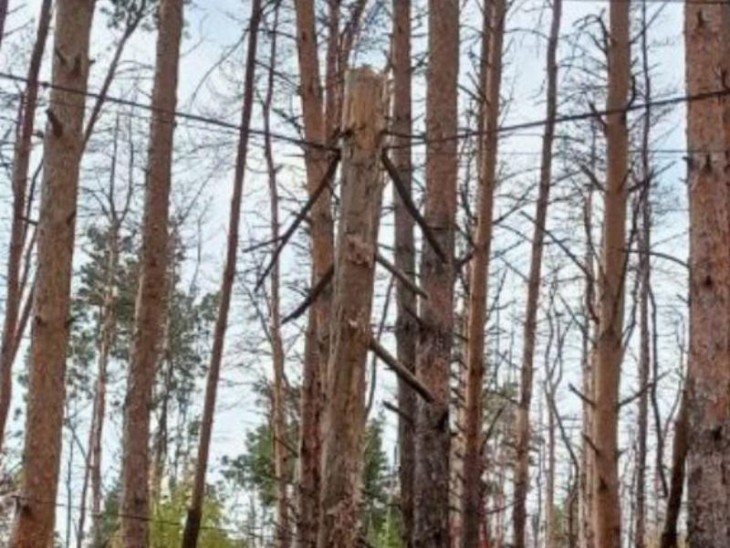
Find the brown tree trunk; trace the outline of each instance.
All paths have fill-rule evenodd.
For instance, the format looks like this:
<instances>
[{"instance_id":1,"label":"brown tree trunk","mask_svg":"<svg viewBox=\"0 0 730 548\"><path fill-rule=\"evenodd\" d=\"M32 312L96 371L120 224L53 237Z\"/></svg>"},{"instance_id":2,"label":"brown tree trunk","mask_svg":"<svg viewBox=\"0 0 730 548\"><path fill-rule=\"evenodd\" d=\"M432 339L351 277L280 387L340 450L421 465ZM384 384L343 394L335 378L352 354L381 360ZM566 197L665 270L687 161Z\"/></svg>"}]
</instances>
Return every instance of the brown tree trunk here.
<instances>
[{"instance_id":1,"label":"brown tree trunk","mask_svg":"<svg viewBox=\"0 0 730 548\"><path fill-rule=\"evenodd\" d=\"M393 0L393 25L392 36L393 76L394 80L392 126L394 137L393 161L408 192L412 190L412 163L409 137L398 137L411 135L412 130L411 37L411 0ZM406 548L413 548L415 442L412 422L416 415L416 396L404 380L398 379L398 406L404 415L399 416L398 433L400 497L401 514L403 521L403 543ZM417 326L413 314L417 309L415 294L401 282L397 284L397 296L396 345L398 360L415 373L417 334ZM398 192L394 188L395 226L395 266L415 281L415 269L414 222Z\"/></svg>"},{"instance_id":2,"label":"brown tree trunk","mask_svg":"<svg viewBox=\"0 0 730 548\"><path fill-rule=\"evenodd\" d=\"M465 446L463 470L464 482L461 508L462 530L461 546L465 548L478 546L480 525L483 515L482 450L482 420L486 314L492 232L494 191L496 184L499 112L502 71L502 48L506 15L506 3L502 0L495 0L490 6L489 28L484 30L484 37L489 40L489 46L485 48L489 55L484 85L486 101L483 111L484 115L480 128L484 133L478 190L477 221L470 275L469 312L467 336L467 356Z\"/></svg>"},{"instance_id":3,"label":"brown tree trunk","mask_svg":"<svg viewBox=\"0 0 730 548\"><path fill-rule=\"evenodd\" d=\"M7 267L5 313L0 351L0 451L3 447L4 436L12 398L12 367L15 355L14 348L15 338L19 325L19 317L23 288L21 280L22 258L27 228L25 216L27 205L27 193L30 160L38 94L38 77L47 40L51 16L52 0L44 0L41 6L35 43L31 56L27 76L26 88L19 104L19 116L21 124L14 152L12 175L12 189L13 195L11 229Z\"/></svg>"},{"instance_id":4,"label":"brown tree trunk","mask_svg":"<svg viewBox=\"0 0 730 548\"><path fill-rule=\"evenodd\" d=\"M276 547L281 548L289 548L291 544L291 535L289 517L288 477L290 450L286 442L287 436L285 363L286 359L281 329L282 325L280 307L280 269L278 261L273 267L271 273L270 320L271 324L270 331L272 350L272 360L274 368L273 407L273 429L274 469L276 484ZM271 209L271 219L270 224L272 241L280 237L279 199L276 164L274 158L272 141L270 133L270 118L275 86L275 67L277 48L277 35L279 12L277 7L274 14L270 52L270 68L268 74L266 96L264 102L265 154L268 174Z\"/></svg>"},{"instance_id":5,"label":"brown tree trunk","mask_svg":"<svg viewBox=\"0 0 730 548\"><path fill-rule=\"evenodd\" d=\"M680 409L675 424L675 430L673 444L672 468L669 495L667 501L665 521L660 544L661 548L676 548L678 544L678 520L680 512L685 479L685 462L688 449L687 394L685 390L681 397Z\"/></svg>"},{"instance_id":6,"label":"brown tree trunk","mask_svg":"<svg viewBox=\"0 0 730 548\"><path fill-rule=\"evenodd\" d=\"M162 330L167 315L168 225L173 147L173 140L180 44L183 22L183 0L162 0L159 6L158 35L152 106L154 110L150 130L147 179L145 189L141 260L127 391L125 403L124 446L122 461L122 538L125 546L144 547L148 545L149 487L149 463L150 412L156 365L160 355Z\"/></svg>"},{"instance_id":7,"label":"brown tree trunk","mask_svg":"<svg viewBox=\"0 0 730 548\"><path fill-rule=\"evenodd\" d=\"M630 55L630 2L612 2L610 6L610 44L608 52L608 86L607 109L615 113L606 116L607 160L607 177L604 198L604 222L602 260L598 278L599 306L599 332L596 344L595 381L595 404L592 441L595 446L594 462L593 495L596 548L619 548L621 540L621 515L618 470L618 403L622 349L625 276L627 262L625 229L629 175L627 113L618 111L626 107L629 99L631 62Z\"/></svg>"},{"instance_id":8,"label":"brown tree trunk","mask_svg":"<svg viewBox=\"0 0 730 548\"><path fill-rule=\"evenodd\" d=\"M430 299L421 303L422 323L418 341L417 376L436 398L434 404L418 400L416 426L415 510L414 543L421 548L449 546L449 450L450 444L449 405L450 395L449 384L453 326L454 239L457 187L457 144L454 138L458 125L457 84L459 65L459 0L429 0L429 51L430 59L427 77L426 123L429 140L426 152L426 199L425 218L446 257L441 257L432 246L425 244L421 259L421 271L424 288Z\"/></svg>"},{"instance_id":9,"label":"brown tree trunk","mask_svg":"<svg viewBox=\"0 0 730 548\"><path fill-rule=\"evenodd\" d=\"M547 104L546 123L543 135L539 186L531 250L531 257L523 338L523 354L519 404L517 414L515 485L515 503L513 511L514 535L515 547L521 548L525 547L526 501L529 485L530 411L532 395L537 321L542 265L544 235L546 226L552 171L553 144L557 109L557 79L558 75L557 52L562 11L562 0L553 0L551 28L547 48L546 72L547 76L546 95Z\"/></svg>"},{"instance_id":10,"label":"brown tree trunk","mask_svg":"<svg viewBox=\"0 0 730 548\"><path fill-rule=\"evenodd\" d=\"M717 122L723 115L723 101L712 99L688 103L687 135L689 154L690 241L690 349L687 391L689 450L687 457L688 497L688 541L691 546L722 547L730 545L730 529L727 524L730 513L730 486L725 471L730 468L730 370L728 366L730 359L727 337L730 314L730 257L728 216L727 161L724 154L717 152L726 148L726 137ZM725 63L723 57L725 36L722 5L702 5L687 1L685 7L685 29L687 93L692 94L715 91L724 87L720 72Z\"/></svg>"},{"instance_id":11,"label":"brown tree trunk","mask_svg":"<svg viewBox=\"0 0 730 548\"><path fill-rule=\"evenodd\" d=\"M381 175L380 162L385 126L385 79L370 69L359 69L348 72L343 113L343 155L342 210L338 237L335 270L331 350L328 368L326 405L323 424L321 522L317 547L322 548L355 547L359 536L359 503L361 487L362 453L362 437L365 421L365 373L367 353L371 337L370 324L375 268L375 261L383 179Z\"/></svg>"},{"instance_id":12,"label":"brown tree trunk","mask_svg":"<svg viewBox=\"0 0 730 548\"><path fill-rule=\"evenodd\" d=\"M49 546L53 540L56 495L59 472L64 408L66 357L70 324L69 319L71 277L84 111L84 96L87 86L89 62L88 57L89 39L94 8L94 0L62 0L57 3L51 100L48 112L49 121L45 134L45 168L39 222L38 249L38 268L35 287L34 317L31 341L24 463L20 502L9 544L14 548L33 548Z\"/></svg>"},{"instance_id":13,"label":"brown tree trunk","mask_svg":"<svg viewBox=\"0 0 730 548\"><path fill-rule=\"evenodd\" d=\"M301 428L299 441L297 515L297 547L311 548L316 545L319 525L319 508L321 443L322 386L329 353L329 333L332 290L329 283L313 304L309 316L306 338L301 403ZM309 143L325 145L326 141L322 88L320 78L314 7L313 0L295 0L297 36L297 46L304 131L305 137ZM333 262L333 227L330 189L326 188L312 209L311 216L312 260L312 288L325 277ZM311 196L318 188L327 170L327 154L324 148L309 145L305 150L305 158L308 190Z\"/></svg>"},{"instance_id":14,"label":"brown tree trunk","mask_svg":"<svg viewBox=\"0 0 730 548\"><path fill-rule=\"evenodd\" d=\"M258 41L258 34L261 18L261 0L253 0L251 8L241 121L229 221L226 261L221 284L220 301L214 332L213 345L208 373L193 487L182 544L183 548L195 548L198 539L205 493L205 481L214 417L216 399L234 280L235 279L242 197L248 149L249 133L254 97L255 71Z\"/></svg>"}]
</instances>

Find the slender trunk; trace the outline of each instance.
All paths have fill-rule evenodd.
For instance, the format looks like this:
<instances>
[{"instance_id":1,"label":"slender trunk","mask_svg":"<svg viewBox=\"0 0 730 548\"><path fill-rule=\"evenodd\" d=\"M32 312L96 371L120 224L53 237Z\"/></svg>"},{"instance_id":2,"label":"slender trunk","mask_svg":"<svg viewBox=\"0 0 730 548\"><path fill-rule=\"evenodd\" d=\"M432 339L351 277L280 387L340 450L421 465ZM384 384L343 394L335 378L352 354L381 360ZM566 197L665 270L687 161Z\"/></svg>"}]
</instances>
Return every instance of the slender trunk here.
<instances>
[{"instance_id":1,"label":"slender trunk","mask_svg":"<svg viewBox=\"0 0 730 548\"><path fill-rule=\"evenodd\" d=\"M547 104L546 123L543 136L539 186L531 250L531 256L523 340L523 356L519 403L517 417L515 484L515 505L513 511L514 534L516 548L524 548L524 541L526 518L526 501L529 485L530 409L532 396L537 319L542 268L543 246L549 202L552 171L553 145L557 107L557 79L558 75L557 52L562 11L562 0L553 0L552 21L547 50L546 71L547 77L546 94Z\"/></svg>"},{"instance_id":2,"label":"slender trunk","mask_svg":"<svg viewBox=\"0 0 730 548\"><path fill-rule=\"evenodd\" d=\"M688 499L688 538L690 546L717 547L730 545L730 529L727 525L727 517L730 513L730 486L724 472L730 465L730 395L727 388L730 384L729 352L727 334L730 305L728 291L730 279L730 259L728 243L728 222L727 161L725 155L718 152L726 147L727 138L716 121L724 115L723 101L708 100L688 104L687 133L689 156L690 241L690 351L687 391L689 451L687 457ZM687 92L691 94L712 92L723 87L724 83L719 76L724 63L722 56L724 49L723 8L719 5L703 5L687 2L685 6L686 66Z\"/></svg>"},{"instance_id":3,"label":"slender trunk","mask_svg":"<svg viewBox=\"0 0 730 548\"><path fill-rule=\"evenodd\" d=\"M555 438L556 418L553 405L548 402L548 423L547 427L548 441L546 492L546 521L545 544L546 548L555 548L558 544L557 528L558 524L558 515L556 511L555 500L556 453L556 442ZM554 401L555 397L555 389L552 385L548 387L547 399Z\"/></svg>"},{"instance_id":4,"label":"slender trunk","mask_svg":"<svg viewBox=\"0 0 730 548\"><path fill-rule=\"evenodd\" d=\"M16 515L10 542L13 548L34 548L47 546L52 542L56 507L46 501L55 502L58 485L64 408L66 357L69 333L70 292L84 109L84 94L87 86L89 62L88 57L89 39L94 8L94 0L61 0L56 5L56 26L54 42L53 81L44 148L46 161L40 210L38 244L38 268L35 286L34 317L31 341L23 480L21 486L20 507Z\"/></svg>"},{"instance_id":5,"label":"slender trunk","mask_svg":"<svg viewBox=\"0 0 730 548\"><path fill-rule=\"evenodd\" d=\"M162 0L159 7L158 36L152 105L154 110L150 131L147 178L145 191L140 272L124 418L124 448L122 460L122 539L126 546L144 547L148 545L149 517L149 465L150 411L155 374L160 352L162 328L167 317L168 226L174 129L180 45L183 22L183 0Z\"/></svg>"},{"instance_id":6,"label":"slender trunk","mask_svg":"<svg viewBox=\"0 0 730 548\"><path fill-rule=\"evenodd\" d=\"M637 473L636 505L635 514L636 521L635 546L641 548L646 547L646 468L647 452L649 391L646 389L649 382L651 368L649 303L651 276L650 252L651 248L651 205L650 201L652 180L650 155L651 117L651 108L646 106L642 127L641 160L641 179L644 187L639 195L641 216L641 231L639 239L639 286L640 344L639 369L639 388L642 392L638 404L638 442L636 463ZM647 33L647 1L642 1L642 21L644 29L641 40L642 69L644 81L644 103L649 105L652 97Z\"/></svg>"},{"instance_id":7,"label":"slender trunk","mask_svg":"<svg viewBox=\"0 0 730 548\"><path fill-rule=\"evenodd\" d=\"M14 348L15 336L18 330L20 309L23 287L21 280L21 270L27 220L25 216L27 205L27 192L29 176L29 168L39 86L38 79L49 30L52 4L52 0L43 0L40 12L35 42L28 69L26 89L19 103L19 111L20 127L14 153L12 173L12 217L7 268L5 310L2 337L0 344L0 451L3 447L4 438L12 397L12 367L15 355ZM7 12L7 1L0 7L0 15L4 24L3 8ZM0 27L0 38L3 31Z\"/></svg>"},{"instance_id":8,"label":"slender trunk","mask_svg":"<svg viewBox=\"0 0 730 548\"><path fill-rule=\"evenodd\" d=\"M322 386L329 353L329 333L332 290L330 283L310 309L306 338L301 403L301 424L298 465L298 492L297 547L310 548L316 545L319 525L319 508L321 444ZM327 140L324 117L322 88L320 78L314 6L313 0L295 0L297 36L297 45L304 130L305 137L309 143L325 144ZM331 206L331 191L326 188L311 211L312 265L312 288L327 274L333 262L333 226ZM308 146L305 150L305 158L308 190L311 195L315 193L327 169L327 154L325 149L317 146Z\"/></svg>"},{"instance_id":9,"label":"slender trunk","mask_svg":"<svg viewBox=\"0 0 730 548\"><path fill-rule=\"evenodd\" d=\"M671 477L669 495L667 501L665 521L660 544L661 548L678 548L678 521L681 507L685 478L685 462L688 449L687 398L686 390L682 393L679 413L675 423Z\"/></svg>"},{"instance_id":10,"label":"slender trunk","mask_svg":"<svg viewBox=\"0 0 730 548\"><path fill-rule=\"evenodd\" d=\"M482 446L482 420L486 314L492 234L494 192L496 184L498 133L502 68L502 50L507 6L503 0L495 0L491 5L490 28L484 30L484 39L489 39L489 46L485 48L489 55L485 77L486 102L480 128L484 133L481 160L478 195L477 225L474 237L474 247L471 265L467 337L466 422L464 466L464 484L461 510L463 526L461 545L466 548L479 545L479 525L483 517Z\"/></svg>"},{"instance_id":11,"label":"slender trunk","mask_svg":"<svg viewBox=\"0 0 730 548\"><path fill-rule=\"evenodd\" d=\"M416 421L415 513L414 544L423 548L449 546L449 452L450 442L449 409L450 393L449 384L453 326L454 242L458 170L456 135L458 124L457 84L459 65L459 0L429 0L429 67L427 76L426 123L429 140L426 151L426 197L425 218L446 257L441 257L432 246L424 246L421 258L421 270L424 290L429 294L429 300L421 302L422 327L419 334L416 371L419 378L437 399L433 404L419 400L417 404Z\"/></svg>"},{"instance_id":12,"label":"slender trunk","mask_svg":"<svg viewBox=\"0 0 730 548\"><path fill-rule=\"evenodd\" d=\"M412 130L411 37L411 0L393 0L393 27L392 34L393 70L394 84L392 130L396 136L394 140L393 161L408 192L412 192L412 163L409 136ZM398 380L398 405L403 414L399 419L398 429L400 501L403 524L402 537L405 548L413 548L415 448L415 442L412 422L416 415L416 396L406 382ZM415 373L417 328L413 314L417 309L415 294L403 284L399 282L397 289L396 343L398 360ZM416 275L414 233L414 222L398 192L394 188L395 226L395 266L413 281Z\"/></svg>"},{"instance_id":13,"label":"slender trunk","mask_svg":"<svg viewBox=\"0 0 730 548\"><path fill-rule=\"evenodd\" d=\"M598 280L600 305L599 316L599 332L596 345L595 380L595 409L592 440L595 445L593 495L596 548L617 548L621 541L621 514L618 469L618 404L623 332L624 290L627 259L625 226L629 175L627 113L616 112L606 117L607 157L607 177L604 198L604 222L602 260ZM610 35L607 110L618 111L625 108L629 99L631 62L630 55L630 2L612 2L610 6Z\"/></svg>"},{"instance_id":14,"label":"slender trunk","mask_svg":"<svg viewBox=\"0 0 730 548\"><path fill-rule=\"evenodd\" d=\"M271 273L270 326L274 372L273 407L273 426L274 470L276 478L276 547L281 548L288 548L292 545L289 518L288 474L290 450L286 443L287 436L285 368L286 358L281 330L280 293L280 270L278 261L273 267ZM276 240L280 234L278 181L270 130L270 118L275 86L275 67L277 48L277 35L279 12L277 7L274 14L270 52L270 69L268 73L267 90L264 102L265 154L268 173L271 210L270 228L272 240Z\"/></svg>"},{"instance_id":15,"label":"slender trunk","mask_svg":"<svg viewBox=\"0 0 730 548\"><path fill-rule=\"evenodd\" d=\"M205 492L205 482L214 417L217 392L224 347L233 286L236 270L237 254L242 197L248 151L249 131L253 107L255 70L258 40L258 34L261 18L261 0L253 0L251 7L247 56L245 72L243 103L241 121L229 221L226 261L221 285L220 302L214 332L213 345L208 373L193 487L182 544L183 548L194 548L197 544L202 516L203 503Z\"/></svg>"},{"instance_id":16,"label":"slender trunk","mask_svg":"<svg viewBox=\"0 0 730 548\"><path fill-rule=\"evenodd\" d=\"M365 422L365 373L368 347L371 336L370 325L375 269L375 261L383 179L381 175L380 162L385 126L385 82L383 77L369 69L359 69L348 72L343 117L343 157L342 214L338 236L334 286L332 342L328 368L326 405L323 424L324 439L322 455L323 475L320 513L322 520L317 543L318 548L332 548L356 546L360 530L358 526L362 463L362 438Z\"/></svg>"},{"instance_id":17,"label":"slender trunk","mask_svg":"<svg viewBox=\"0 0 730 548\"><path fill-rule=\"evenodd\" d=\"M585 244L584 263L586 269L583 307L582 345L581 349L582 389L584 395L592 399L594 392L594 339L590 333L596 329L594 322L595 292L594 260L592 236L593 212L593 190L592 181L587 184L583 215ZM592 509L593 450L588 442L592 434L593 414L593 406L583 399L582 404L581 446L579 488L580 493L579 504L580 523L579 536L579 544L586 548L593 548L594 544ZM596 128L592 125L592 133L589 169L594 172L597 164L596 143Z\"/></svg>"}]
</instances>

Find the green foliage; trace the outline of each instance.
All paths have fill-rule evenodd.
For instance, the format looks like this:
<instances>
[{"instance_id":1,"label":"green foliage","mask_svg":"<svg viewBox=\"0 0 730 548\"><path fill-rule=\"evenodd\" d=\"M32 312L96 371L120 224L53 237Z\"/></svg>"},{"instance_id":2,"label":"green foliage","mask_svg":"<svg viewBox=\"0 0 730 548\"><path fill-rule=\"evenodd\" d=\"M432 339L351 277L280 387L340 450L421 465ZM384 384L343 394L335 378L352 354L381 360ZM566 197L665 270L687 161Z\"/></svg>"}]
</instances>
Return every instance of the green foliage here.
<instances>
[{"instance_id":1,"label":"green foliage","mask_svg":"<svg viewBox=\"0 0 730 548\"><path fill-rule=\"evenodd\" d=\"M150 548L166 548L180 545L182 537L191 488L190 482L184 482L173 488L169 494L153 507L150 523ZM198 545L201 548L247 548L246 543L233 537L225 519L225 505L214 489L208 488L203 509L203 517ZM119 488L118 486L106 497L102 525L102 529L99 539L100 544L112 548L122 548L119 526Z\"/></svg>"},{"instance_id":2,"label":"green foliage","mask_svg":"<svg viewBox=\"0 0 730 548\"><path fill-rule=\"evenodd\" d=\"M145 18L149 16L155 9L159 0L108 0L107 4L101 8L102 12L108 17L108 23L109 27L114 28L124 27L125 29L134 28L141 23L147 28L151 28L151 24L144 22Z\"/></svg>"}]
</instances>

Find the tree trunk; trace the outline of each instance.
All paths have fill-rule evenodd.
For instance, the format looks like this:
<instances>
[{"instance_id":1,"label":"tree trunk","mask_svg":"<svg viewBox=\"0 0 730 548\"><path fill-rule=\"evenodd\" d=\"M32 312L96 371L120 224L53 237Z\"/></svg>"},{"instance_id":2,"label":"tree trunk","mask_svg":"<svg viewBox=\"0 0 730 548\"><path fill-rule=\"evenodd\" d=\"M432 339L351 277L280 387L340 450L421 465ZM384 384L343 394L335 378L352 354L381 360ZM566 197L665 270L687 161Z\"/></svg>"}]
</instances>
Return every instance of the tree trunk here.
<instances>
[{"instance_id":1,"label":"tree trunk","mask_svg":"<svg viewBox=\"0 0 730 548\"><path fill-rule=\"evenodd\" d=\"M30 160L38 94L38 77L47 40L51 16L52 0L44 0L41 6L35 42L30 60L25 91L19 103L19 116L21 124L14 152L12 175L12 189L13 195L11 228L7 268L5 310L2 337L0 344L0 451L4 445L4 437L12 399L12 367L15 355L14 348L15 338L19 325L19 317L23 288L21 281L21 264L27 229L26 210ZM3 7L7 12L7 1ZM0 38L3 31L0 27Z\"/></svg>"},{"instance_id":2,"label":"tree trunk","mask_svg":"<svg viewBox=\"0 0 730 548\"><path fill-rule=\"evenodd\" d=\"M685 477L685 462L688 449L687 414L687 395L686 391L682 393L679 413L675 423L675 430L673 444L673 458L669 495L667 501L665 521L661 539L661 548L674 548L678 547L677 527L681 506Z\"/></svg>"},{"instance_id":3,"label":"tree trunk","mask_svg":"<svg viewBox=\"0 0 730 548\"><path fill-rule=\"evenodd\" d=\"M35 548L49 546L53 540L56 496L59 472L64 408L66 357L70 325L69 316L71 280L84 108L84 95L87 87L89 62L88 57L89 39L94 8L94 0L60 0L56 7L56 25L54 42L53 81L44 148L45 168L39 222L38 249L38 267L35 286L34 317L31 339L24 464L20 503L9 544L14 548Z\"/></svg>"},{"instance_id":4,"label":"tree trunk","mask_svg":"<svg viewBox=\"0 0 730 548\"><path fill-rule=\"evenodd\" d=\"M199 534L205 491L205 481L215 409L216 398L224 347L234 279L235 279L242 197L248 149L249 131L253 106L258 34L261 18L261 0L253 0L251 8L241 121L229 221L226 261L221 284L220 301L214 332L213 345L208 373L193 487L182 544L183 548L196 548Z\"/></svg>"},{"instance_id":5,"label":"tree trunk","mask_svg":"<svg viewBox=\"0 0 730 548\"><path fill-rule=\"evenodd\" d=\"M393 0L393 21L392 40L394 89L393 98L392 130L394 134L393 161L408 192L412 192L412 163L409 137L397 137L410 135L412 131L411 36L411 0ZM398 431L400 497L400 506L403 523L403 543L406 548L413 548L415 448L413 421L416 415L416 396L408 385L399 378L398 385L398 406L404 415L399 416ZM417 334L418 327L413 316L417 308L415 295L404 283L397 283L397 296L396 344L398 361L415 373ZM395 266L413 281L416 275L414 233L414 222L398 192L394 188L395 226Z\"/></svg>"},{"instance_id":6,"label":"tree trunk","mask_svg":"<svg viewBox=\"0 0 730 548\"><path fill-rule=\"evenodd\" d=\"M543 135L539 186L531 250L531 257L523 338L523 355L519 405L517 411L515 486L515 503L513 514L515 547L521 548L525 547L526 500L529 487L530 410L532 396L537 319L542 268L543 246L549 202L552 171L553 144L557 109L557 79L558 75L557 54L562 8L562 0L553 0L551 29L547 49L546 72L547 76L546 95L547 104L546 123Z\"/></svg>"},{"instance_id":7,"label":"tree trunk","mask_svg":"<svg viewBox=\"0 0 730 548\"><path fill-rule=\"evenodd\" d=\"M180 44L183 22L183 0L162 0L159 7L158 35L152 106L154 111L150 131L147 179L145 188L141 259L125 410L122 473L122 538L125 546L145 547L148 543L149 489L148 477L150 466L149 448L151 399L160 348L162 330L167 314L167 301L168 225L173 147L173 140Z\"/></svg>"},{"instance_id":8,"label":"tree trunk","mask_svg":"<svg viewBox=\"0 0 730 548\"><path fill-rule=\"evenodd\" d=\"M646 548L646 474L649 392L648 388L651 366L651 354L650 350L651 340L649 310L649 304L651 277L651 263L650 259L651 245L651 205L650 200L652 179L650 153L651 123L651 107L646 106L642 127L641 158L641 179L643 187L639 195L641 218L640 222L641 230L639 238L639 302L640 344L639 367L639 389L641 393L638 404L638 443L636 461L636 471L637 485L635 503L635 544L636 548ZM647 31L647 1L642 1L642 23L644 30L641 35L642 70L644 82L644 101L648 106L652 99Z\"/></svg>"},{"instance_id":9,"label":"tree trunk","mask_svg":"<svg viewBox=\"0 0 730 548\"><path fill-rule=\"evenodd\" d=\"M384 78L370 69L359 69L348 72L343 113L343 157L342 210L338 238L334 285L332 343L328 369L326 406L323 425L324 439L322 456L323 478L320 513L322 520L318 540L318 548L356 547L360 532L358 520L362 465L362 437L365 421L365 373L367 353L371 337L370 325L375 269L375 259L383 182L380 165L386 114Z\"/></svg>"},{"instance_id":10,"label":"tree trunk","mask_svg":"<svg viewBox=\"0 0 730 548\"><path fill-rule=\"evenodd\" d=\"M606 116L607 160L607 177L604 198L604 222L602 260L598 280L600 306L599 315L599 333L596 345L595 380L595 407L592 441L596 448L594 458L593 498L595 527L595 540L597 548L619 548L621 540L621 515L618 470L618 406L620 373L623 351L622 346L625 278L627 261L625 229L629 175L627 113L615 111L625 108L629 99L631 61L630 56L630 2L612 2L610 6L610 44L608 52L608 86L607 109L615 113Z\"/></svg>"},{"instance_id":11,"label":"tree trunk","mask_svg":"<svg viewBox=\"0 0 730 548\"><path fill-rule=\"evenodd\" d=\"M506 3L502 0L491 3L490 26L484 32L484 37L489 40L489 46L485 48L489 55L484 85L486 100L483 111L484 115L480 128L484 132L479 181L477 222L470 276L469 311L467 338L467 356L465 446L463 470L464 481L461 511L463 529L461 543L462 548L478 546L480 525L483 514L483 489L482 420L486 313L492 233L494 191L496 184L501 81L502 75L502 48L506 15Z\"/></svg>"},{"instance_id":12,"label":"tree trunk","mask_svg":"<svg viewBox=\"0 0 730 548\"><path fill-rule=\"evenodd\" d=\"M458 125L457 85L459 66L459 0L429 0L429 63L427 76L426 123L429 140L426 152L426 197L425 218L446 257L441 257L431 245L424 245L421 260L421 271L424 288L430 299L421 303L422 323L418 342L417 375L436 398L434 404L418 400L416 417L415 520L414 544L422 548L449 546L449 449L450 445L449 406L450 395L449 384L453 326L454 241L458 171L456 134Z\"/></svg>"},{"instance_id":13,"label":"tree trunk","mask_svg":"<svg viewBox=\"0 0 730 548\"><path fill-rule=\"evenodd\" d=\"M730 266L728 220L727 161L724 154L717 152L725 149L727 139L717 121L723 117L723 101L712 99L688 103L687 135L689 155L690 241L690 354L687 388L689 451L687 457L688 497L688 538L690 546L718 547L730 545L730 529L726 523L730 514L730 485L724 473L730 466L730 394L727 389L730 384L729 351L727 338L730 308L729 296ZM687 2L685 8L686 65L687 93L692 94L717 91L725 86L718 74L723 66L724 34L721 5L703 5Z\"/></svg>"},{"instance_id":14,"label":"tree trunk","mask_svg":"<svg viewBox=\"0 0 730 548\"><path fill-rule=\"evenodd\" d=\"M332 290L329 283L314 303L310 311L307 330L301 401L301 428L299 444L297 547L310 548L316 546L319 524L319 507L321 443L322 385L329 353L329 333ZM295 0L297 35L297 44L304 131L305 137L309 143L326 144L326 139L317 45L314 7L313 0ZM311 214L312 256L312 288L327 274L333 262L333 227L330 189L326 188L313 207ZM318 188L327 168L327 154L324 148L309 146L305 149L305 158L308 190L311 196Z\"/></svg>"}]
</instances>

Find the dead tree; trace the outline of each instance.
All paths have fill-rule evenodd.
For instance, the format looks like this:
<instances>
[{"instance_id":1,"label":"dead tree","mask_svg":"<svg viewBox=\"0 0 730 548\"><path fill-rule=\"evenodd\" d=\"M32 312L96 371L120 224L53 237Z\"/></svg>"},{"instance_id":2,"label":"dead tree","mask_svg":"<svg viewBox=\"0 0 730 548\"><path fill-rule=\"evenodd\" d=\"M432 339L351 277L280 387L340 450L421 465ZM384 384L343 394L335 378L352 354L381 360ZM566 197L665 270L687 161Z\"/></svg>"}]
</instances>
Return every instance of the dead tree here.
<instances>
[{"instance_id":1,"label":"dead tree","mask_svg":"<svg viewBox=\"0 0 730 548\"><path fill-rule=\"evenodd\" d=\"M484 136L481 150L477 212L477 224L473 240L474 247L471 262L466 355L467 361L465 396L465 451L463 465L463 491L461 505L462 537L461 546L465 548L479 545L480 524L483 517L482 456L482 424L485 336L490 259L493 227L493 212L494 194L497 180L498 140L503 43L507 6L505 0L497 0L489 5L490 13L484 22L489 24L482 32L489 45L484 48L489 57L484 81L485 99L480 129Z\"/></svg>"},{"instance_id":2,"label":"dead tree","mask_svg":"<svg viewBox=\"0 0 730 548\"><path fill-rule=\"evenodd\" d=\"M255 71L259 29L261 18L261 0L254 0L251 5L251 14L249 27L247 56L245 74L243 103L229 220L226 260L221 284L220 301L214 331L213 345L207 379L196 466L190 505L188 511L182 545L185 548L196 548L199 533L205 493L205 480L211 440L217 392L225 342L233 285L235 279L242 197L248 150L249 133L254 97Z\"/></svg>"},{"instance_id":3,"label":"dead tree","mask_svg":"<svg viewBox=\"0 0 730 548\"><path fill-rule=\"evenodd\" d=\"M530 411L532 397L538 308L541 280L544 239L550 195L552 171L553 147L557 109L557 82L558 75L557 52L562 11L562 0L553 0L551 28L547 48L546 69L547 79L546 90L547 110L542 145L539 187L531 248L531 255L526 310L524 322L522 367L519 404L517 415L516 456L515 478L514 535L516 547L521 548L525 547L526 501L529 483ZM548 515L553 510L548 507ZM553 452L549 451L549 456L553 456Z\"/></svg>"},{"instance_id":4,"label":"dead tree","mask_svg":"<svg viewBox=\"0 0 730 548\"><path fill-rule=\"evenodd\" d=\"M409 136L412 130L411 83L411 0L393 0L393 21L392 42L394 90L393 94L392 127L394 137L393 162L409 195L412 187L412 162ZM403 522L403 542L409 548L413 546L415 444L412 420L415 416L416 403L415 395L405 381L398 379L398 406L400 410L398 431L399 459L400 505ZM397 283L397 309L396 332L397 358L414 372L418 326L412 312L417 310L415 293L403 283ZM393 199L395 210L395 266L413 281L415 277L414 221L394 185Z\"/></svg>"},{"instance_id":5,"label":"dead tree","mask_svg":"<svg viewBox=\"0 0 730 548\"><path fill-rule=\"evenodd\" d=\"M310 548L316 545L319 523L319 509L321 442L322 386L328 356L331 297L331 289L328 284L320 293L310 309L306 337L302 384L300 437L299 441L297 515L297 547ZM295 0L298 59L304 135L310 145L305 148L305 164L307 175L307 186L310 197L314 196L327 171L328 156L324 145L327 141L324 117L323 93L320 78L314 0ZM333 226L330 188L326 185L313 207L311 214L312 261L312 288L325 278L333 263Z\"/></svg>"},{"instance_id":6,"label":"dead tree","mask_svg":"<svg viewBox=\"0 0 730 548\"><path fill-rule=\"evenodd\" d=\"M365 419L365 374L367 353L371 338L370 324L375 270L375 260L383 181L381 174L380 159L385 128L385 79L368 68L350 71L347 76L345 102L343 108L343 147L342 210L338 236L335 269L331 350L329 359L323 431L321 518L317 547L332 548L356 545L359 534L358 520L362 461L362 437Z\"/></svg>"},{"instance_id":7,"label":"dead tree","mask_svg":"<svg viewBox=\"0 0 730 548\"><path fill-rule=\"evenodd\" d=\"M426 123L428 142L426 152L426 196L425 219L444 255L440 255L432 245L424 246L421 258L421 273L424 290L429 294L429 300L421 303L422 312L416 371L419 379L430 389L436 398L434 403L418 401L416 417L416 455L414 544L423 548L449 546L449 487L450 479L449 460L450 442L449 409L450 391L449 386L453 325L454 241L458 171L456 134L458 125L457 86L459 67L459 0L430 0L428 9L429 27L429 67L427 78Z\"/></svg>"},{"instance_id":8,"label":"dead tree","mask_svg":"<svg viewBox=\"0 0 730 548\"><path fill-rule=\"evenodd\" d=\"M630 2L613 2L610 6L610 38L608 52L608 93L606 107L612 113L606 116L606 143L607 176L604 195L604 220L602 257L598 280L599 316L594 377L594 407L592 442L595 446L593 488L592 498L594 507L595 541L597 548L617 548L621 541L621 511L618 470L618 448L619 390L621 367L623 355L623 331L624 297L627 258L626 245L626 222L629 175L627 112L623 110L628 105L631 82L630 15Z\"/></svg>"}]
</instances>

